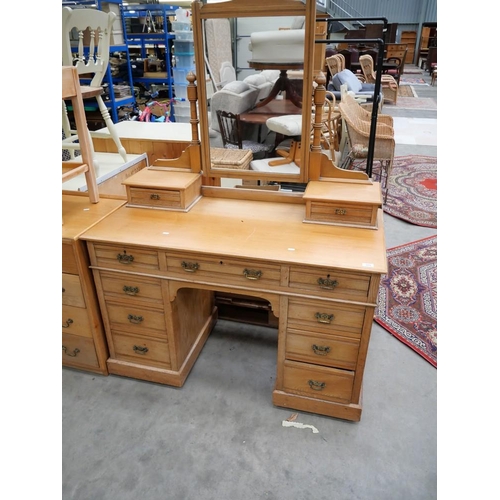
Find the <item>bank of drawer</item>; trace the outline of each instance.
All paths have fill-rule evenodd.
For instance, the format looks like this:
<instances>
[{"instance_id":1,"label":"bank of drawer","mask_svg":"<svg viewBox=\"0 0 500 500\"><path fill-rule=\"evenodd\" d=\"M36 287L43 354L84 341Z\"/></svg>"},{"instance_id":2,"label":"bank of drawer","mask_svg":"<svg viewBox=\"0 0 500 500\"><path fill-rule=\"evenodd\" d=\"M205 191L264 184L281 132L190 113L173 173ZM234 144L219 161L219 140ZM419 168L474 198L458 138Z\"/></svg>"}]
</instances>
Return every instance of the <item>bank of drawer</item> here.
<instances>
[{"instance_id":1,"label":"bank of drawer","mask_svg":"<svg viewBox=\"0 0 500 500\"><path fill-rule=\"evenodd\" d=\"M99 365L95 349L93 339L62 333L62 364L64 365L80 367L90 367L97 368Z\"/></svg>"},{"instance_id":2,"label":"bank of drawer","mask_svg":"<svg viewBox=\"0 0 500 500\"><path fill-rule=\"evenodd\" d=\"M333 335L319 335L305 334L299 331L288 330L286 338L286 358L292 360L333 367L351 370L355 370L359 349L359 340Z\"/></svg>"},{"instance_id":3,"label":"bank of drawer","mask_svg":"<svg viewBox=\"0 0 500 500\"><path fill-rule=\"evenodd\" d=\"M161 338L166 338L166 332L165 319L163 310L159 310L145 307L134 304L127 304L117 303L110 301L106 301L106 307L111 329L116 329L136 334L156 337Z\"/></svg>"},{"instance_id":4,"label":"bank of drawer","mask_svg":"<svg viewBox=\"0 0 500 500\"><path fill-rule=\"evenodd\" d=\"M286 360L284 361L284 376L283 380L284 390L291 393L304 394L310 397L347 403L351 401L354 372L350 371L333 368L320 367L315 365Z\"/></svg>"},{"instance_id":5,"label":"bank of drawer","mask_svg":"<svg viewBox=\"0 0 500 500\"><path fill-rule=\"evenodd\" d=\"M87 309L73 306L63 305L62 308L62 332L80 336L92 337L92 332Z\"/></svg>"},{"instance_id":6,"label":"bank of drawer","mask_svg":"<svg viewBox=\"0 0 500 500\"><path fill-rule=\"evenodd\" d=\"M126 274L103 272L100 274L103 291L106 299L117 299L125 301L129 303L147 303L153 306L163 307L163 301L161 287L161 280L153 278L144 278Z\"/></svg>"},{"instance_id":7,"label":"bank of drawer","mask_svg":"<svg viewBox=\"0 0 500 500\"><path fill-rule=\"evenodd\" d=\"M85 301L81 284L80 279L78 275L63 273L62 276L62 304L67 305L84 308L86 307Z\"/></svg>"},{"instance_id":8,"label":"bank of drawer","mask_svg":"<svg viewBox=\"0 0 500 500\"><path fill-rule=\"evenodd\" d=\"M234 284L241 284L247 286L254 286L258 287L269 286L278 286L280 282L280 266L241 259L237 259L213 256L207 256L191 255L187 253L166 253L168 271L182 273L195 279L203 279L209 281L226 282L230 281Z\"/></svg>"},{"instance_id":9,"label":"bank of drawer","mask_svg":"<svg viewBox=\"0 0 500 500\"><path fill-rule=\"evenodd\" d=\"M172 190L160 189L162 190L145 189L130 187L129 190L129 203L132 205L137 205L154 207L159 208L181 208L181 196L179 190Z\"/></svg>"},{"instance_id":10,"label":"bank of drawer","mask_svg":"<svg viewBox=\"0 0 500 500\"><path fill-rule=\"evenodd\" d=\"M342 335L358 339L361 335L366 313L366 308L362 306L334 302L322 301L313 301L289 299L287 327L314 333L335 334Z\"/></svg>"},{"instance_id":11,"label":"bank of drawer","mask_svg":"<svg viewBox=\"0 0 500 500\"><path fill-rule=\"evenodd\" d=\"M74 250L72 243L66 243L62 242L62 272L70 274L78 274L78 267Z\"/></svg>"},{"instance_id":12,"label":"bank of drawer","mask_svg":"<svg viewBox=\"0 0 500 500\"><path fill-rule=\"evenodd\" d=\"M155 339L118 332L112 332L112 339L114 350L114 355L115 359L168 369L171 367L170 360L168 341Z\"/></svg>"},{"instance_id":13,"label":"bank of drawer","mask_svg":"<svg viewBox=\"0 0 500 500\"><path fill-rule=\"evenodd\" d=\"M145 271L150 270L159 270L158 255L156 251L133 247L124 246L106 245L94 244L95 258L95 262L91 263L99 267L111 268L130 271L137 270Z\"/></svg>"},{"instance_id":14,"label":"bank of drawer","mask_svg":"<svg viewBox=\"0 0 500 500\"><path fill-rule=\"evenodd\" d=\"M322 296L341 299L363 301L367 301L371 278L370 274L356 273L352 273L324 268L320 268L316 271L307 270L296 267L290 267L289 287L296 289L309 291Z\"/></svg>"}]
</instances>

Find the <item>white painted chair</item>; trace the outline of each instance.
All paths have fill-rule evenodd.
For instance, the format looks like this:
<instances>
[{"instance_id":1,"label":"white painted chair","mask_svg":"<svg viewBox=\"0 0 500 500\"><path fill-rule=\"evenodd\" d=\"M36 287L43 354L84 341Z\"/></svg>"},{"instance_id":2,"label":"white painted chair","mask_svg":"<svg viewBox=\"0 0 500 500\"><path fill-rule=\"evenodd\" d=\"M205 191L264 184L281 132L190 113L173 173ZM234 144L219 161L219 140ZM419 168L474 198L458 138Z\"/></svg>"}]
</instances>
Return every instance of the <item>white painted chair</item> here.
<instances>
[{"instance_id":1,"label":"white painted chair","mask_svg":"<svg viewBox=\"0 0 500 500\"><path fill-rule=\"evenodd\" d=\"M110 136L113 140L122 159L127 163L127 153L120 140L114 124L110 116L109 111L102 98L103 90L101 86L109 64L109 52L112 29L116 14L112 12L108 13L91 8L75 9L63 6L62 13L62 66L76 66L79 75L90 75L92 79L89 86L81 86L83 98L93 97L97 100L98 106ZM70 128L66 107L63 101L62 127L66 138L65 142L70 153L74 158L74 151L79 149L77 141L78 137ZM76 58L73 57L71 39L71 34L75 28L78 33L78 49ZM103 137L103 135L90 132L90 136Z\"/></svg>"}]
</instances>

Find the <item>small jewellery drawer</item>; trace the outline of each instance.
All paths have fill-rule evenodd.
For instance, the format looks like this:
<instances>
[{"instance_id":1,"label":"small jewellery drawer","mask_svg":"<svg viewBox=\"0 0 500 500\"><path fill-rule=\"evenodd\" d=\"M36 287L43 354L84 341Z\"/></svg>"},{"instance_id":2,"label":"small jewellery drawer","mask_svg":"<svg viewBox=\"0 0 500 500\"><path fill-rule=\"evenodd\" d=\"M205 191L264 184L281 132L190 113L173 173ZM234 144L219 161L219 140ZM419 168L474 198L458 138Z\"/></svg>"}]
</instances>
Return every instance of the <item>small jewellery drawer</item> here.
<instances>
[{"instance_id":1,"label":"small jewellery drawer","mask_svg":"<svg viewBox=\"0 0 500 500\"><path fill-rule=\"evenodd\" d=\"M362 306L324 301L313 301L289 299L288 314L288 329L293 328L309 332L313 332L331 334L340 334L351 337L359 338L362 332L362 328L364 323L366 308Z\"/></svg>"},{"instance_id":2,"label":"small jewellery drawer","mask_svg":"<svg viewBox=\"0 0 500 500\"><path fill-rule=\"evenodd\" d=\"M62 273L62 304L67 305L84 308L86 307L85 301L81 284L80 279L78 275Z\"/></svg>"},{"instance_id":3,"label":"small jewellery drawer","mask_svg":"<svg viewBox=\"0 0 500 500\"><path fill-rule=\"evenodd\" d=\"M92 337L92 334L87 309L73 306L63 305L62 308L62 332L80 336Z\"/></svg>"},{"instance_id":4,"label":"small jewellery drawer","mask_svg":"<svg viewBox=\"0 0 500 500\"><path fill-rule=\"evenodd\" d=\"M352 370L355 371L359 348L359 341L354 339L338 336L328 335L317 335L305 334L299 331L288 330L286 338L286 358L298 361L327 366Z\"/></svg>"},{"instance_id":5,"label":"small jewellery drawer","mask_svg":"<svg viewBox=\"0 0 500 500\"><path fill-rule=\"evenodd\" d=\"M79 274L78 267L76 259L73 245L70 243L66 243L62 242L62 272L72 274Z\"/></svg>"},{"instance_id":6,"label":"small jewellery drawer","mask_svg":"<svg viewBox=\"0 0 500 500\"><path fill-rule=\"evenodd\" d=\"M160 208L181 208L181 196L179 190L155 189L148 189L129 187L129 204L133 205L146 206Z\"/></svg>"},{"instance_id":7,"label":"small jewellery drawer","mask_svg":"<svg viewBox=\"0 0 500 500\"><path fill-rule=\"evenodd\" d=\"M254 286L259 287L272 285L278 286L280 282L280 266L254 261L249 261L223 257L192 255L185 253L180 254L171 253L167 254L167 271L181 273L190 276L195 280L200 278L204 280L228 283L229 280L232 284L242 284L245 286Z\"/></svg>"},{"instance_id":8,"label":"small jewellery drawer","mask_svg":"<svg viewBox=\"0 0 500 500\"><path fill-rule=\"evenodd\" d=\"M112 337L114 352L114 359L138 363L144 365L166 368L170 368L170 360L168 342L164 340L153 339L140 336L136 336L128 334L113 332Z\"/></svg>"},{"instance_id":9,"label":"small jewellery drawer","mask_svg":"<svg viewBox=\"0 0 500 500\"><path fill-rule=\"evenodd\" d=\"M352 394L352 390L354 378L354 372L332 368L327 368L305 363L301 363L293 361L285 360L284 365L284 373L283 384L286 391L293 393L305 394L310 397L341 402L350 402Z\"/></svg>"},{"instance_id":10,"label":"small jewellery drawer","mask_svg":"<svg viewBox=\"0 0 500 500\"><path fill-rule=\"evenodd\" d=\"M111 330L115 329L133 333L140 335L144 335L162 338L166 338L166 330L165 319L163 310L157 310L133 304L127 304L117 303L107 300L106 305L107 314L109 319Z\"/></svg>"},{"instance_id":11,"label":"small jewellery drawer","mask_svg":"<svg viewBox=\"0 0 500 500\"><path fill-rule=\"evenodd\" d=\"M64 365L93 367L98 368L99 364L97 358L93 340L88 338L62 333L62 362Z\"/></svg>"},{"instance_id":12,"label":"small jewellery drawer","mask_svg":"<svg viewBox=\"0 0 500 500\"><path fill-rule=\"evenodd\" d=\"M95 244L91 244L95 253L91 252L92 265L100 267L111 268L130 271L135 270L159 270L158 255L156 251L133 247Z\"/></svg>"},{"instance_id":13,"label":"small jewellery drawer","mask_svg":"<svg viewBox=\"0 0 500 500\"><path fill-rule=\"evenodd\" d=\"M124 300L131 303L147 303L152 306L156 305L162 308L163 304L161 285L161 279L137 277L133 275L117 273L112 273L101 271L100 275L103 292L107 300L114 299Z\"/></svg>"},{"instance_id":14,"label":"small jewellery drawer","mask_svg":"<svg viewBox=\"0 0 500 500\"><path fill-rule=\"evenodd\" d=\"M376 205L366 205L350 203L335 202L331 203L311 202L307 215L307 219L313 221L352 226L371 227L375 227L377 220L377 211L379 207Z\"/></svg>"},{"instance_id":15,"label":"small jewellery drawer","mask_svg":"<svg viewBox=\"0 0 500 500\"><path fill-rule=\"evenodd\" d=\"M368 297L371 280L370 274L352 273L324 268L318 268L317 271L311 272L311 269L303 269L295 267L290 268L289 287L302 290L306 290L322 296L327 297L350 300L366 301Z\"/></svg>"}]
</instances>

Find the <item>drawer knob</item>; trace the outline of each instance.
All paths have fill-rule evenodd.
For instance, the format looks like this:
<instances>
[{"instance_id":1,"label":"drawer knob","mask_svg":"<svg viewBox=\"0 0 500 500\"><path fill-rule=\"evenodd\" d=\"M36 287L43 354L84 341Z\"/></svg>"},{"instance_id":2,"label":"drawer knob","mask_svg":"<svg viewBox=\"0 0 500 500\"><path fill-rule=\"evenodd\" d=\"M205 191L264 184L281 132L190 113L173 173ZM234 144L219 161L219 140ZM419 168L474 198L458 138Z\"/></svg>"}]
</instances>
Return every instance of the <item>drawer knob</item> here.
<instances>
[{"instance_id":1,"label":"drawer knob","mask_svg":"<svg viewBox=\"0 0 500 500\"><path fill-rule=\"evenodd\" d=\"M134 345L133 348L133 350L135 353L143 355L147 353L149 349L148 348L144 346L140 346Z\"/></svg>"},{"instance_id":2,"label":"drawer knob","mask_svg":"<svg viewBox=\"0 0 500 500\"><path fill-rule=\"evenodd\" d=\"M334 318L334 316L333 314L323 313L317 312L315 315L316 318L319 323L328 324L330 324Z\"/></svg>"},{"instance_id":3,"label":"drawer knob","mask_svg":"<svg viewBox=\"0 0 500 500\"><path fill-rule=\"evenodd\" d=\"M313 380L309 380L308 383L311 389L318 391L319 391L323 390L326 386L326 383Z\"/></svg>"},{"instance_id":4,"label":"drawer knob","mask_svg":"<svg viewBox=\"0 0 500 500\"><path fill-rule=\"evenodd\" d=\"M244 269L243 273L246 278L252 280L257 280L261 278L263 273L259 270L248 269Z\"/></svg>"},{"instance_id":5,"label":"drawer knob","mask_svg":"<svg viewBox=\"0 0 500 500\"><path fill-rule=\"evenodd\" d=\"M119 253L117 256L117 259L120 263L125 264L129 264L133 262L134 260L134 256L129 254L125 254L127 253L125 252L122 254Z\"/></svg>"},{"instance_id":6,"label":"drawer knob","mask_svg":"<svg viewBox=\"0 0 500 500\"><path fill-rule=\"evenodd\" d=\"M185 272L196 272L199 268L199 264L197 263L193 263L182 261L181 265Z\"/></svg>"},{"instance_id":7,"label":"drawer knob","mask_svg":"<svg viewBox=\"0 0 500 500\"><path fill-rule=\"evenodd\" d=\"M345 209L341 209L337 208L336 210L335 208L335 215L345 215L347 214L347 210Z\"/></svg>"},{"instance_id":8,"label":"drawer knob","mask_svg":"<svg viewBox=\"0 0 500 500\"><path fill-rule=\"evenodd\" d=\"M150 195L150 199L153 200L160 200L160 196L161 195L157 194L154 193Z\"/></svg>"},{"instance_id":9,"label":"drawer knob","mask_svg":"<svg viewBox=\"0 0 500 500\"><path fill-rule=\"evenodd\" d=\"M144 317L140 316L129 314L128 317L129 322L133 323L134 324L138 324L142 322Z\"/></svg>"},{"instance_id":10,"label":"drawer knob","mask_svg":"<svg viewBox=\"0 0 500 500\"><path fill-rule=\"evenodd\" d=\"M329 353L330 353L331 349L329 346L319 346L315 344L314 344L311 346L313 351L316 355L320 355L325 356Z\"/></svg>"},{"instance_id":11,"label":"drawer knob","mask_svg":"<svg viewBox=\"0 0 500 500\"><path fill-rule=\"evenodd\" d=\"M128 295L134 296L138 294L139 292L139 288L137 287L130 286L124 285L123 287L123 291Z\"/></svg>"},{"instance_id":12,"label":"drawer knob","mask_svg":"<svg viewBox=\"0 0 500 500\"><path fill-rule=\"evenodd\" d=\"M75 348L72 352L68 351L66 346L62 345L62 349L65 353L68 356L72 357L76 357L77 355L80 351L78 348Z\"/></svg>"},{"instance_id":13,"label":"drawer knob","mask_svg":"<svg viewBox=\"0 0 500 500\"><path fill-rule=\"evenodd\" d=\"M69 328L70 326L73 322L74 321L70 318L66 320L65 324L62 325L63 328Z\"/></svg>"},{"instance_id":14,"label":"drawer knob","mask_svg":"<svg viewBox=\"0 0 500 500\"><path fill-rule=\"evenodd\" d=\"M328 278L318 278L317 282L321 288L326 289L334 289L339 284L337 280L333 280Z\"/></svg>"}]
</instances>

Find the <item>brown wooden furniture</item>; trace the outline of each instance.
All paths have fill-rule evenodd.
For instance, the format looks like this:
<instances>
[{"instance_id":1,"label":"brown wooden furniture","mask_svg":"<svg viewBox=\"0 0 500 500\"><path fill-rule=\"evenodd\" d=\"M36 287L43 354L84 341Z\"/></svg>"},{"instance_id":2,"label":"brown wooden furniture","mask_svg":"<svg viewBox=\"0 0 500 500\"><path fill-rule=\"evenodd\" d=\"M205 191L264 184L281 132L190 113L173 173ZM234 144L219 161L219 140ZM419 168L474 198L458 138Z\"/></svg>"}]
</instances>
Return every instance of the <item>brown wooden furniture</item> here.
<instances>
[{"instance_id":1,"label":"brown wooden furniture","mask_svg":"<svg viewBox=\"0 0 500 500\"><path fill-rule=\"evenodd\" d=\"M108 373L107 367L108 351L101 316L91 272L89 268L89 261L86 244L79 238L81 234L104 218L109 214L124 204L124 200L100 199L99 203L90 203L88 197L84 195L62 195L62 214L64 222L62 229L62 365L105 375Z\"/></svg>"},{"instance_id":2,"label":"brown wooden furniture","mask_svg":"<svg viewBox=\"0 0 500 500\"><path fill-rule=\"evenodd\" d=\"M417 31L404 31L401 33L400 44L406 44L408 49L405 60L405 63L412 64L414 63L416 47L417 37Z\"/></svg>"}]
</instances>

